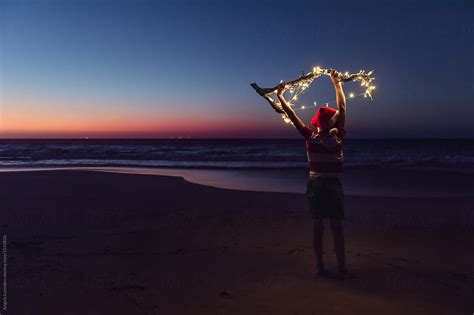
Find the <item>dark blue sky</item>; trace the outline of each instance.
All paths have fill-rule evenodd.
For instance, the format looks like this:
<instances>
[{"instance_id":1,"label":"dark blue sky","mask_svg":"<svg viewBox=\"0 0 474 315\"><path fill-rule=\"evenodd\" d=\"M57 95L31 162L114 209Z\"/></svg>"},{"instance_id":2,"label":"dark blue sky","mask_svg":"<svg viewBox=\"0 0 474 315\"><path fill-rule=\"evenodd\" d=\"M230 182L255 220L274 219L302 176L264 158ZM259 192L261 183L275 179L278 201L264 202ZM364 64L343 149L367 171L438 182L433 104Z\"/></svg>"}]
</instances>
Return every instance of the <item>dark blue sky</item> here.
<instances>
[{"instance_id":1,"label":"dark blue sky","mask_svg":"<svg viewBox=\"0 0 474 315\"><path fill-rule=\"evenodd\" d=\"M351 137L474 137L474 64L473 59L474 1L376 1L297 1L280 3L276 1L100 1L10 1L0 0L1 80L0 137L41 136L98 136L287 137L299 136L248 86L254 81L263 86L276 84L280 79L290 80L317 65L344 71L375 70L377 88L374 102L357 98L348 102L347 135ZM334 94L328 78L315 81L300 103L332 101ZM349 83L344 86L347 92L361 92L359 84ZM301 112L303 120L309 121L315 110Z\"/></svg>"}]
</instances>

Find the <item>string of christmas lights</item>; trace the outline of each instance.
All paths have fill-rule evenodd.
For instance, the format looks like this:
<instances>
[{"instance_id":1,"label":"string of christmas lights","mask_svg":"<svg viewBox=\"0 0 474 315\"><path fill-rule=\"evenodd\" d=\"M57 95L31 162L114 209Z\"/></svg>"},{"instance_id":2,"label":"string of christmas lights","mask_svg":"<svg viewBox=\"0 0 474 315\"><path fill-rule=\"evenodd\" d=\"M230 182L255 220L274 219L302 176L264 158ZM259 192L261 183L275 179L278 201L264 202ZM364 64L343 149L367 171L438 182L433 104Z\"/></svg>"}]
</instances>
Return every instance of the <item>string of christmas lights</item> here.
<instances>
[{"instance_id":1,"label":"string of christmas lights","mask_svg":"<svg viewBox=\"0 0 474 315\"><path fill-rule=\"evenodd\" d=\"M313 105L307 106L303 105L297 108L295 106L294 101L298 100L298 96L302 94L312 83L317 78L323 75L331 75L332 69L323 69L319 67L314 67L312 71L306 74L302 73L300 78L289 82L285 84L285 89L283 93L290 91L291 96L287 102L296 110L304 110L304 109L318 106L317 102L314 102ZM361 96L368 97L372 100L373 98L373 92L376 87L371 82L376 79L372 76L373 70L366 73L363 69L356 73L348 73L350 72L340 73L339 81L343 82L356 81L360 81L360 85L366 88L364 92L356 95L353 93L349 93L349 98L353 98ZM257 92L259 94L267 99L276 106L275 110L280 113L282 113L283 120L287 123L292 123L282 108L280 102L274 101L270 94L277 94L278 86L271 88L260 88L256 83L250 84ZM324 102L320 104L328 105L337 101L332 101L330 102Z\"/></svg>"},{"instance_id":2,"label":"string of christmas lights","mask_svg":"<svg viewBox=\"0 0 474 315\"><path fill-rule=\"evenodd\" d=\"M318 104L316 100L312 105L307 106L303 105L302 106L298 108L294 108L295 111L298 111L303 110L309 108L325 105L327 107L329 107L329 103L330 104L338 102L335 99L334 101L324 102ZM362 96L366 97L365 94L366 93L362 93L354 95L354 93L350 93L348 98L350 98L350 99ZM282 116L282 120L283 119L285 123L289 123L293 124L289 118L287 116L285 112ZM279 106L281 106L281 105L278 101ZM291 104L289 105L293 106L295 105Z\"/></svg>"}]
</instances>

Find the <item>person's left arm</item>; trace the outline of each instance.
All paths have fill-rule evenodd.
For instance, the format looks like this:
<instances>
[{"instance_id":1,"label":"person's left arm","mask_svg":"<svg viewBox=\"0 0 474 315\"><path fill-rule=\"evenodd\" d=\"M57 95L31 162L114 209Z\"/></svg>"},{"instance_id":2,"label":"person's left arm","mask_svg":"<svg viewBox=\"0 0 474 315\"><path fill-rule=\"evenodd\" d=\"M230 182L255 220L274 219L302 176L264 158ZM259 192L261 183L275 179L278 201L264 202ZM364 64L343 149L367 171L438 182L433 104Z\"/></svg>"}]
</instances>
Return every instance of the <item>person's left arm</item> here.
<instances>
[{"instance_id":1,"label":"person's left arm","mask_svg":"<svg viewBox=\"0 0 474 315\"><path fill-rule=\"evenodd\" d=\"M331 80L334 86L336 94L336 101L338 109L337 114L337 120L335 124L337 128L342 128L343 130L345 129L346 107L346 99L345 95L340 78L340 73L334 70L331 70Z\"/></svg>"}]
</instances>

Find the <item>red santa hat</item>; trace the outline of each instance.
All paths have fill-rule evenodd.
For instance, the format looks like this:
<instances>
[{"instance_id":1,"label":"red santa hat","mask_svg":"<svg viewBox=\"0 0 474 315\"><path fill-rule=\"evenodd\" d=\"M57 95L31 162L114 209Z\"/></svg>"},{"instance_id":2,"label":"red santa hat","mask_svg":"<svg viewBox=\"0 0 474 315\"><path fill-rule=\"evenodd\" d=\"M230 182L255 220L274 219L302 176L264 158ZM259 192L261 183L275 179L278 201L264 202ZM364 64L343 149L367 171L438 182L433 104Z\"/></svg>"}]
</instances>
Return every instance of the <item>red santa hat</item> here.
<instances>
[{"instance_id":1,"label":"red santa hat","mask_svg":"<svg viewBox=\"0 0 474 315\"><path fill-rule=\"evenodd\" d=\"M320 129L327 130L331 128L330 124L329 124L331 119L336 112L338 112L334 109L329 107L322 107L317 109L317 111L310 123L312 125L315 127L319 127Z\"/></svg>"}]
</instances>

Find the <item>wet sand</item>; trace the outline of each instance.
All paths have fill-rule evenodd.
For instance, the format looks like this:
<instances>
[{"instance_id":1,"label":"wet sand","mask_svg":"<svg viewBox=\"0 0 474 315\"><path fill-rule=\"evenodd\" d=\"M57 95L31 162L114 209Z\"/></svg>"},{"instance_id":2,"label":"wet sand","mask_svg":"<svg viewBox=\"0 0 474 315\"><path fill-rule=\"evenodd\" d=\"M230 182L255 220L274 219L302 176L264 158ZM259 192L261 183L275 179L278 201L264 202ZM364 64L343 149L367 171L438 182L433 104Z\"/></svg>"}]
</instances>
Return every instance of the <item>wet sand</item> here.
<instances>
[{"instance_id":1,"label":"wet sand","mask_svg":"<svg viewBox=\"0 0 474 315\"><path fill-rule=\"evenodd\" d=\"M0 173L0 197L2 201L0 228L8 240L8 314L359 314L363 312L369 314L471 314L474 310L474 198L469 196L408 197L360 196L346 195L346 240L348 267L357 278L342 280L314 278L314 260L311 245L311 221L304 195L295 193L251 192L216 188L194 184L177 177L61 170L50 171ZM325 260L329 269L336 270L330 232L327 226L325 233Z\"/></svg>"},{"instance_id":2,"label":"wet sand","mask_svg":"<svg viewBox=\"0 0 474 315\"><path fill-rule=\"evenodd\" d=\"M472 170L452 169L393 169L360 167L362 168L346 168L342 180L346 195L363 196L390 197L474 197L474 174ZM56 168L49 167L45 168L0 168L0 172L14 172L56 170L79 170L94 171L110 173L171 176L181 177L189 182L219 188L250 191L283 192L294 193L305 193L308 174L307 169L276 169L272 168L266 169L225 169L161 168L133 167L72 167Z\"/></svg>"}]
</instances>

